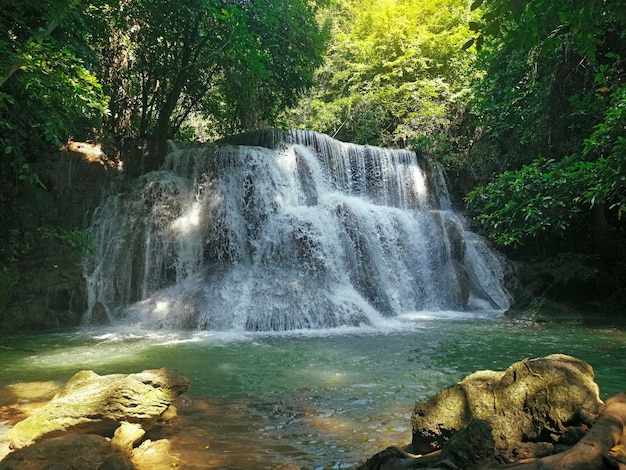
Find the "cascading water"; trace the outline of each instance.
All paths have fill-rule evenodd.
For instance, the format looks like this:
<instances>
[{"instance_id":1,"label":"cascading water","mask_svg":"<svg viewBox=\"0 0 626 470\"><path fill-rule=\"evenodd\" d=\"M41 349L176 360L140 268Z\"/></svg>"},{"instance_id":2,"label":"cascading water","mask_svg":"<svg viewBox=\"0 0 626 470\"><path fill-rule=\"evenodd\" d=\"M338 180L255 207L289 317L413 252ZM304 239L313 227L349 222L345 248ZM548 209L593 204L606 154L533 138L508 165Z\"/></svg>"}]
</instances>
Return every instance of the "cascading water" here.
<instances>
[{"instance_id":1,"label":"cascading water","mask_svg":"<svg viewBox=\"0 0 626 470\"><path fill-rule=\"evenodd\" d=\"M466 229L463 220L451 210L442 176L432 169L425 171L413 152L347 144L313 132L301 131L284 132L266 131L212 144L192 145L172 149L162 170L144 175L130 192L105 199L94 215L92 227L97 251L86 267L90 306L85 321L104 311L114 321L140 322L150 327L277 331L380 324L386 318L417 311L505 309L511 300L503 286L504 264L482 239Z\"/></svg>"}]
</instances>

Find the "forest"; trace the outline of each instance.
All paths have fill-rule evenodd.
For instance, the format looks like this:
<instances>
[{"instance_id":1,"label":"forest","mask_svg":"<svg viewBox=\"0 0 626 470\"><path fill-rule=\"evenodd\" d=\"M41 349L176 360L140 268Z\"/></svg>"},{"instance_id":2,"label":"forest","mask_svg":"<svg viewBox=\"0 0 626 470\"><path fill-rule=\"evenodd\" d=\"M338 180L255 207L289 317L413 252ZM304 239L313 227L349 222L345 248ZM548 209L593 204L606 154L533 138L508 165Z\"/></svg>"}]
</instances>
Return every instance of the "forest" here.
<instances>
[{"instance_id":1,"label":"forest","mask_svg":"<svg viewBox=\"0 0 626 470\"><path fill-rule=\"evenodd\" d=\"M626 13L621 0L269 0L121 0L6 0L0 12L0 280L0 313L7 305L28 264L52 251L63 251L78 258L90 247L84 221L38 214L33 200L52 188L39 169L63 146L72 141L98 144L112 159L141 161L139 173L160 167L167 150L167 141L207 141L253 129L272 127L316 130L348 143L412 149L445 171L457 208L471 217L476 228L513 260L531 264L542 281L540 295L571 303L602 302L597 308L615 316L626 300Z\"/></svg>"}]
</instances>

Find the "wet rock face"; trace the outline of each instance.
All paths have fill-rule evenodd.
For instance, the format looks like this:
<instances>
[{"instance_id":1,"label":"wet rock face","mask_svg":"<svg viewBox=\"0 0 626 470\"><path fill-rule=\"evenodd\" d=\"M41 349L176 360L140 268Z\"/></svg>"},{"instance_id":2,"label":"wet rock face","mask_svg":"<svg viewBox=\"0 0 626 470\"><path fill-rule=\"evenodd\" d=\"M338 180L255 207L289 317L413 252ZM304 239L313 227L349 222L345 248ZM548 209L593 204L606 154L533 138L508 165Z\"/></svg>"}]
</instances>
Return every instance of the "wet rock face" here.
<instances>
[{"instance_id":1,"label":"wet rock face","mask_svg":"<svg viewBox=\"0 0 626 470\"><path fill-rule=\"evenodd\" d=\"M76 245L77 239L69 239L68 236L85 230L89 225L93 212L98 205L104 191L120 174L102 152L89 144L73 142L63 151L48 155L42 155L32 166L46 188L35 184L19 184L10 195L5 193L6 200L2 212L6 226L0 229L2 243L6 242L7 230L19 232L18 247L12 257L17 257L17 262L11 264L14 276L7 280L0 272L0 326L6 330L36 330L80 325L83 312L87 309L87 294L83 274L80 249Z\"/></svg>"},{"instance_id":2,"label":"wet rock face","mask_svg":"<svg viewBox=\"0 0 626 470\"><path fill-rule=\"evenodd\" d=\"M101 376L91 371L81 371L74 375L59 394L45 406L36 410L32 415L15 425L9 432L9 440L13 448L19 449L42 439L58 436L67 431L85 434L98 434L111 437L121 422L138 423L145 429L149 429L166 410L176 398L188 390L189 380L168 369L163 368L155 370L148 370L135 374L116 374Z\"/></svg>"},{"instance_id":3,"label":"wet rock face","mask_svg":"<svg viewBox=\"0 0 626 470\"><path fill-rule=\"evenodd\" d=\"M566 355L552 355L544 358L526 359L514 364L503 372L483 371L472 374L456 385L442 390L426 402L417 404L412 415L412 453L426 454L444 447L452 435L466 428L476 419L491 426L495 456L504 461L549 454L562 438L571 434L573 428L584 425L591 425L603 408L591 366L582 361Z\"/></svg>"}]
</instances>

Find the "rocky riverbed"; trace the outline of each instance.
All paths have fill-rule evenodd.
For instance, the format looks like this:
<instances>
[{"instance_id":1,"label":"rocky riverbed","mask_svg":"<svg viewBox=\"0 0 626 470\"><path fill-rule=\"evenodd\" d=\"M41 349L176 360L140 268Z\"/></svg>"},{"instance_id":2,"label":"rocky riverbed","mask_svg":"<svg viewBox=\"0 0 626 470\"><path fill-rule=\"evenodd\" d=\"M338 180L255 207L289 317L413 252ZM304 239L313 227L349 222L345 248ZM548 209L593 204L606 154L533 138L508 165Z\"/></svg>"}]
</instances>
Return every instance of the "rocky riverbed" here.
<instances>
[{"instance_id":1,"label":"rocky riverbed","mask_svg":"<svg viewBox=\"0 0 626 470\"><path fill-rule=\"evenodd\" d=\"M419 468L476 469L520 465L533 469L590 468L620 468L625 437L626 395L620 394L602 403L591 366L577 359L563 354L520 361L504 371L479 371L450 387L443 389L426 401L416 403L411 420L412 432L409 445L391 446L368 459L364 456L363 470ZM52 381L5 386L0 406L0 470L39 470L45 468L67 468L103 470L184 468L195 470L221 467L220 459L210 452L212 436L196 429L190 416L203 413L211 404L184 396L190 382L171 370L160 369L131 374L116 374L101 376L89 371L80 371L62 387ZM286 460L281 469L297 469ZM219 419L219 410L213 410L212 419Z\"/></svg>"}]
</instances>

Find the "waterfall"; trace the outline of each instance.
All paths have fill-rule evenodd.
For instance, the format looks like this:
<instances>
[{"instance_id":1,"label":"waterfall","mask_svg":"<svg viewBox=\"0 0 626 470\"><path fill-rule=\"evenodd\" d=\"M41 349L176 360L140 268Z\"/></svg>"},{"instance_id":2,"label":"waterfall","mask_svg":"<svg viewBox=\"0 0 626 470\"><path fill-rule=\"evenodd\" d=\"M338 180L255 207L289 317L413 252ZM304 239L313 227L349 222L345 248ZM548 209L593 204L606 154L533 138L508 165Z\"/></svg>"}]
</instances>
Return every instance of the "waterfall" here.
<instances>
[{"instance_id":1,"label":"waterfall","mask_svg":"<svg viewBox=\"0 0 626 470\"><path fill-rule=\"evenodd\" d=\"M411 152L343 143L310 131L268 131L246 134L214 143L173 146L162 170L144 174L128 192L106 198L95 213L91 229L95 240L95 254L85 267L90 306L84 321L93 321L94 312L104 310L112 321L140 322L150 327L231 330L277 331L380 324L387 317L418 311L506 309L511 301L503 285L504 264L481 237L469 232L463 219L452 211L442 176Z\"/></svg>"}]
</instances>

